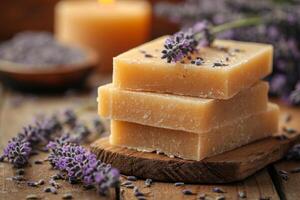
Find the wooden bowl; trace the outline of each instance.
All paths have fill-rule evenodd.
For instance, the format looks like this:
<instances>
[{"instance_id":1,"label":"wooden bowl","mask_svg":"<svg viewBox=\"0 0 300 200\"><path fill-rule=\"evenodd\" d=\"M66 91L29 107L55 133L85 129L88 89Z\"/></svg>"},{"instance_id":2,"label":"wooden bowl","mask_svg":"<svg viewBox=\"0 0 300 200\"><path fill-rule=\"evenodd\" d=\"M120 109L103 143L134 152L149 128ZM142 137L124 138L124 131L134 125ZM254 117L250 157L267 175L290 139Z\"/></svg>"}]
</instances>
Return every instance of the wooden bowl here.
<instances>
[{"instance_id":1,"label":"wooden bowl","mask_svg":"<svg viewBox=\"0 0 300 200\"><path fill-rule=\"evenodd\" d=\"M81 63L75 64L55 66L53 67L45 67L23 66L20 64L0 60L0 78L3 82L6 85L13 88L27 91L42 92L52 92L63 91L69 88L75 88L81 86L84 82L88 76L98 64L98 57L95 53L91 51L87 51L87 56L86 60Z\"/></svg>"}]
</instances>

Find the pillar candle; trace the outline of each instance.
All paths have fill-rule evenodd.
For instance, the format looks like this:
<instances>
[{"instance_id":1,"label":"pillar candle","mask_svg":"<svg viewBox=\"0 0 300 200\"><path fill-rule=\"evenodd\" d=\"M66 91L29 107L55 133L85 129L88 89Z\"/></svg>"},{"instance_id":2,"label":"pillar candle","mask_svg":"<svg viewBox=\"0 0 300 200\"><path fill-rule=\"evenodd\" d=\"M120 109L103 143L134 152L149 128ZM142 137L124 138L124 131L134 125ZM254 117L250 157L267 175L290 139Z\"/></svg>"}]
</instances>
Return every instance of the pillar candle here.
<instances>
[{"instance_id":1,"label":"pillar candle","mask_svg":"<svg viewBox=\"0 0 300 200\"><path fill-rule=\"evenodd\" d=\"M148 38L150 34L151 12L151 7L149 3L143 0L134 1L125 0L121 1L103 0L100 1L92 0L85 1L83 0L77 1L62 1L57 4L55 11L55 31L57 39L68 44L76 45L94 50L98 53L100 60L100 67L101 71L112 71L112 58L117 55L129 49L145 42Z\"/></svg>"}]
</instances>

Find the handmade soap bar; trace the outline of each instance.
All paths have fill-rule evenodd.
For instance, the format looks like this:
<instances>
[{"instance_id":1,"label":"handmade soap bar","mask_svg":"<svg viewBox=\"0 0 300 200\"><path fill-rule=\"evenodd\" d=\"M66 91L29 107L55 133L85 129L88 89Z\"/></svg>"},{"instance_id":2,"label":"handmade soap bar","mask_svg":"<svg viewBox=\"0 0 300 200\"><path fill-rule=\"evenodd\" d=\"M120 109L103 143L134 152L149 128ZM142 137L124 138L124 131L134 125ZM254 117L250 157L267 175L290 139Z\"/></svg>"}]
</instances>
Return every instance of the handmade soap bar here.
<instances>
[{"instance_id":1,"label":"handmade soap bar","mask_svg":"<svg viewBox=\"0 0 300 200\"><path fill-rule=\"evenodd\" d=\"M169 63L165 60L161 59L164 41L167 37L162 37L126 52L114 58L114 63L113 84L117 87L124 89L144 91L151 91L161 93L168 93L216 99L228 99L244 89L249 87L262 78L271 73L272 69L272 59L273 49L272 45L245 42L241 42L225 40L216 40L211 47L202 48L196 53L180 62L174 63Z\"/></svg>"},{"instance_id":2,"label":"handmade soap bar","mask_svg":"<svg viewBox=\"0 0 300 200\"><path fill-rule=\"evenodd\" d=\"M99 87L99 112L100 116L116 120L131 122L157 127L194 132L202 132L207 131L214 127L226 124L234 119L249 115L267 109L268 93L268 83L261 81L250 88L243 91L236 95L232 98L227 100L201 99L202 98L189 97L166 94L162 94L147 92L138 92L118 89L111 84Z\"/></svg>"},{"instance_id":3,"label":"handmade soap bar","mask_svg":"<svg viewBox=\"0 0 300 200\"><path fill-rule=\"evenodd\" d=\"M186 159L194 160L198 160L228 151L262 138L270 136L278 130L279 107L274 104L269 104L267 111L261 112L251 116L237 120L234 122L225 126L216 128L204 133L194 133L153 127L141 125L134 123L125 122L112 120L111 125L111 130L110 143L114 145L122 146L135 149L142 151L154 151L163 152L168 155L172 155Z\"/></svg>"}]
</instances>

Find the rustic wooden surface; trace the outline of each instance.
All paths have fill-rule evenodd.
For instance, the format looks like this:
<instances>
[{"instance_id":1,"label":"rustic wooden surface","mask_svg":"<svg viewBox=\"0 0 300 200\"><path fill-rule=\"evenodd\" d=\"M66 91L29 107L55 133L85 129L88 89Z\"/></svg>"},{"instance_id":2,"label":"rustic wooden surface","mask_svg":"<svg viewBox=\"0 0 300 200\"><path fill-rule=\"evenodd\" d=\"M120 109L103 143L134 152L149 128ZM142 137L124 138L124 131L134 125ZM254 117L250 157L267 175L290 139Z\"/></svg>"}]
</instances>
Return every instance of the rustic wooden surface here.
<instances>
[{"instance_id":1,"label":"rustic wooden surface","mask_svg":"<svg viewBox=\"0 0 300 200\"><path fill-rule=\"evenodd\" d=\"M300 142L300 135L298 134L288 139L284 140L280 140L273 138L268 138L249 144L237 149L200 161L194 161L168 157L164 155L159 155L155 153L147 153L110 145L108 137L99 139L91 145L91 149L98 157L101 161L112 164L116 168L120 169L121 173L127 175L133 175L145 179L149 178L160 181L169 182L202 183L229 183L242 180L260 170L264 167L282 158L294 144Z\"/></svg>"},{"instance_id":2,"label":"rustic wooden surface","mask_svg":"<svg viewBox=\"0 0 300 200\"><path fill-rule=\"evenodd\" d=\"M21 127L31 120L35 113L46 112L50 113L68 107L79 107L85 105L89 102L95 102L95 97L89 93L81 94L70 92L63 96L59 95L53 96L20 95L19 93L0 88L0 150L4 147L9 139L13 136L17 134ZM243 191L247 193L248 199L258 199L264 197L268 197L273 200L280 199L280 195L289 200L299 199L300 192L297 186L299 186L300 174L292 174L287 181L283 182L277 174L275 170L287 169L300 166L300 162L290 164L290 162L282 161L264 169L243 181L230 184L222 184L218 186L227 192L223 195L228 199L238 199L238 192ZM44 186L33 188L29 187L24 184L17 184L9 179L14 175L14 171L8 163L0 163L0 199L14 200L15 199L25 199L26 195L33 193L39 195L45 199L61 199L62 195L67 192L72 192L74 199L86 199L90 200L97 199L114 199L113 196L105 198L99 198L95 191L91 190L86 191L79 185L71 185L63 181L58 181L62 186L57 195L45 193L43 191ZM147 199L170 199L174 200L185 199L196 199L196 195L187 196L182 194L182 189L189 189L197 194L201 193L205 193L209 195L209 199L214 199L221 194L212 193L212 188L217 187L214 185L188 185L177 187L170 183L162 183L156 182L149 188L144 187L144 180L134 182L143 192L147 193ZM56 172L51 170L48 163L40 165L31 164L32 166L26 168L26 178L30 180L35 180L44 179L47 183L50 176ZM122 187L122 196L124 200L134 199L132 189L126 189ZM92 107L81 116L88 121L89 117L94 116L96 112L96 107ZM295 112L300 118L300 110L292 109L294 110L284 108L283 117L287 111ZM41 154L30 159L31 163L35 160L45 158L47 154ZM110 78L104 78L99 82L109 82ZM294 117L291 122L297 124L297 118ZM300 124L296 125L300 130ZM98 81L95 85L99 84Z\"/></svg>"}]
</instances>

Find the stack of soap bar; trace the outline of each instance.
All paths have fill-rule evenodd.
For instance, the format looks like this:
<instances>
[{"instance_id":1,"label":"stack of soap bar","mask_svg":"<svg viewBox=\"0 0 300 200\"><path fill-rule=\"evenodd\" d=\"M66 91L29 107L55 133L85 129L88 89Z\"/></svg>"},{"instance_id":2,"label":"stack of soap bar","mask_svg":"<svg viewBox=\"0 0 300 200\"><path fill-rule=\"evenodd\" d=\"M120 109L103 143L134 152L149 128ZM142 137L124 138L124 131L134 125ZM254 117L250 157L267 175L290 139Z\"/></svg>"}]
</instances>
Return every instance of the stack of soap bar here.
<instances>
[{"instance_id":1,"label":"stack of soap bar","mask_svg":"<svg viewBox=\"0 0 300 200\"><path fill-rule=\"evenodd\" d=\"M271 45L244 42L217 40L209 47L202 48L197 52L176 63L169 63L165 60L161 59L164 41L167 37L163 37L124 53L114 58L113 83L99 87L98 94L98 108L100 116L111 119L111 129L110 144L143 151L156 151L185 159L198 160L232 150L257 140L270 136L277 131L279 110L275 104L268 104L268 83L260 80L269 74L272 70L272 57L273 49Z\"/></svg>"},{"instance_id":2,"label":"stack of soap bar","mask_svg":"<svg viewBox=\"0 0 300 200\"><path fill-rule=\"evenodd\" d=\"M250 116L240 118L229 124L211 129L210 131L195 133L147 126L134 123L118 121L112 120L111 127L112 134L110 138L111 144L130 148L143 151L156 151L186 159L195 160L200 160L226 151L231 150L254 141L270 136L277 131L279 111L278 106L273 104L269 104L267 111L260 112Z\"/></svg>"},{"instance_id":3,"label":"stack of soap bar","mask_svg":"<svg viewBox=\"0 0 300 200\"><path fill-rule=\"evenodd\" d=\"M268 93L268 83L261 81L252 87L241 92L230 99L225 101L224 100L206 99L199 98L156 93L121 90L115 87L111 84L106 85L99 88L98 96L99 106L99 114L104 117L122 121L132 122L150 126L193 132L200 132L207 131L212 128L220 126L229 123L234 119L241 117L250 115L267 109Z\"/></svg>"},{"instance_id":4,"label":"stack of soap bar","mask_svg":"<svg viewBox=\"0 0 300 200\"><path fill-rule=\"evenodd\" d=\"M271 73L272 67L273 49L271 45L223 40L216 40L212 46L208 48L202 48L198 53L187 58L181 62L173 63L168 63L160 57L166 37L162 37L126 52L114 58L113 82L115 86L124 89L143 91L149 91L161 93L169 93L190 96L218 99L229 99L242 90L248 88L262 78Z\"/></svg>"}]
</instances>

